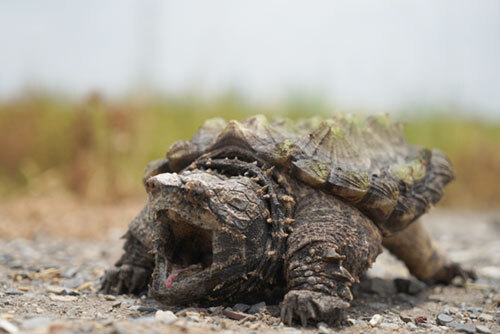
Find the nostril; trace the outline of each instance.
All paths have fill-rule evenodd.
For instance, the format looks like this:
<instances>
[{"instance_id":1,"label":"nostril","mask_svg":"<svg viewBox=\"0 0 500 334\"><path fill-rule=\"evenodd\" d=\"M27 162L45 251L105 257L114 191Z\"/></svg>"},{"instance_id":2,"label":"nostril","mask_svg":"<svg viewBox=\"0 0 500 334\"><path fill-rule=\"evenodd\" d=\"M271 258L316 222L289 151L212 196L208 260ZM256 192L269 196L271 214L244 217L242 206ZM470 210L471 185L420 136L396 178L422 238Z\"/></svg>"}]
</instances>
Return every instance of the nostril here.
<instances>
[{"instance_id":1,"label":"nostril","mask_svg":"<svg viewBox=\"0 0 500 334\"><path fill-rule=\"evenodd\" d=\"M146 186L146 188L149 193L153 193L157 191L158 187L155 181L151 178L147 180L145 184Z\"/></svg>"}]
</instances>

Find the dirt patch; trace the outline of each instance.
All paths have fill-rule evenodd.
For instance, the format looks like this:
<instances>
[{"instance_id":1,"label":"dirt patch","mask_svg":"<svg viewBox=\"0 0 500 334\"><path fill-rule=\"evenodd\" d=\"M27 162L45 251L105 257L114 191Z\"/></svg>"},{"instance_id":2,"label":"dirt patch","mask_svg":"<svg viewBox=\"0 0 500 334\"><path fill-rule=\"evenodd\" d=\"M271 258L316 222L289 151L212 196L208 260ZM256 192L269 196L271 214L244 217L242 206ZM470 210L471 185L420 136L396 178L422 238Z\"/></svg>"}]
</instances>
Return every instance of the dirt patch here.
<instances>
[{"instance_id":1,"label":"dirt patch","mask_svg":"<svg viewBox=\"0 0 500 334\"><path fill-rule=\"evenodd\" d=\"M125 232L127 223L141 208L144 199L132 200L115 206L111 205L82 204L76 201L51 198L34 198L0 206L2 214L0 249L0 332L17 330L33 333L83 333L88 332L127 333L168 331L174 333L240 332L257 333L274 332L295 334L304 330L299 327L286 327L280 322L276 305L239 305L232 305L209 308L174 308L161 305L147 297L101 295L97 291L103 272L120 256L122 242L118 237ZM455 329L472 332L488 331L495 334L500 328L500 213L455 212L435 210L424 219L424 225L429 229L445 252L454 260L476 269L480 277L475 283L457 281L451 286L427 287L409 276L405 267L397 260L384 253L379 258L365 280L355 288L355 300L351 309L347 311L345 324L335 330L344 333L375 332L443 332ZM308 327L304 332L317 333L334 332L328 326L321 324Z\"/></svg>"}]
</instances>

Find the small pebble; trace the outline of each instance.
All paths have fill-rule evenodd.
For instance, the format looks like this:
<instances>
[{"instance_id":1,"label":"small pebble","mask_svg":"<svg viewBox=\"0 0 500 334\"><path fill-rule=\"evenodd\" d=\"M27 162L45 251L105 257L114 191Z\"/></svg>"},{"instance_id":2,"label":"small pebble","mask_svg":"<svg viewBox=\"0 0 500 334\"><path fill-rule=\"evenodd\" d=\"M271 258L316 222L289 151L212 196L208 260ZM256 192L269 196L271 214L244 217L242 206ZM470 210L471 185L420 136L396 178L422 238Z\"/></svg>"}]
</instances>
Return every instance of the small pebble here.
<instances>
[{"instance_id":1,"label":"small pebble","mask_svg":"<svg viewBox=\"0 0 500 334\"><path fill-rule=\"evenodd\" d=\"M234 311L241 312L247 312L250 308L251 306L246 304L238 303L239 304L235 304L232 308Z\"/></svg>"},{"instance_id":2,"label":"small pebble","mask_svg":"<svg viewBox=\"0 0 500 334\"><path fill-rule=\"evenodd\" d=\"M78 297L74 296L65 296L58 295L54 296L50 296L50 298L52 301L69 302L75 301L78 300Z\"/></svg>"},{"instance_id":3,"label":"small pebble","mask_svg":"<svg viewBox=\"0 0 500 334\"><path fill-rule=\"evenodd\" d=\"M22 295L25 293L16 289L8 289L10 290L6 290L5 293L7 295Z\"/></svg>"},{"instance_id":4,"label":"small pebble","mask_svg":"<svg viewBox=\"0 0 500 334\"><path fill-rule=\"evenodd\" d=\"M454 318L446 314L442 313L438 314L436 321L439 325L446 325L454 320Z\"/></svg>"},{"instance_id":5,"label":"small pebble","mask_svg":"<svg viewBox=\"0 0 500 334\"><path fill-rule=\"evenodd\" d=\"M132 311L136 311L140 312L149 313L156 312L158 308L146 306L140 305L133 305L135 306L130 306L128 309Z\"/></svg>"},{"instance_id":6,"label":"small pebble","mask_svg":"<svg viewBox=\"0 0 500 334\"><path fill-rule=\"evenodd\" d=\"M185 319L191 322L196 322L196 323L200 322L200 317L197 315L187 315Z\"/></svg>"},{"instance_id":7,"label":"small pebble","mask_svg":"<svg viewBox=\"0 0 500 334\"><path fill-rule=\"evenodd\" d=\"M488 334L492 333L490 329L487 327L483 325L476 325L476 329L479 333L483 333Z\"/></svg>"},{"instance_id":8,"label":"small pebble","mask_svg":"<svg viewBox=\"0 0 500 334\"><path fill-rule=\"evenodd\" d=\"M46 291L50 293L53 293L57 295L63 295L67 294L67 292L66 288L60 286L56 286L50 285L46 287Z\"/></svg>"},{"instance_id":9,"label":"small pebble","mask_svg":"<svg viewBox=\"0 0 500 334\"><path fill-rule=\"evenodd\" d=\"M383 320L383 318L380 314L376 314L370 319L369 324L371 327L375 327L380 324Z\"/></svg>"},{"instance_id":10,"label":"small pebble","mask_svg":"<svg viewBox=\"0 0 500 334\"><path fill-rule=\"evenodd\" d=\"M92 289L92 282L86 282L79 286L74 290L79 291L86 291L84 290L91 291Z\"/></svg>"},{"instance_id":11,"label":"small pebble","mask_svg":"<svg viewBox=\"0 0 500 334\"><path fill-rule=\"evenodd\" d=\"M479 307L475 307L471 306L472 307L467 307L467 310L468 312L479 313L483 312L483 308Z\"/></svg>"},{"instance_id":12,"label":"small pebble","mask_svg":"<svg viewBox=\"0 0 500 334\"><path fill-rule=\"evenodd\" d=\"M364 282L363 290L368 292L377 294L381 296L390 296L395 294L396 293L396 289L393 283L389 280L385 280L381 278L376 277L371 279L369 279L365 284Z\"/></svg>"},{"instance_id":13,"label":"small pebble","mask_svg":"<svg viewBox=\"0 0 500 334\"><path fill-rule=\"evenodd\" d=\"M475 333L476 331L476 327L471 323L467 323L463 324L455 322L451 322L447 324L447 326L452 328L456 330L455 331L459 332L470 333Z\"/></svg>"},{"instance_id":14,"label":"small pebble","mask_svg":"<svg viewBox=\"0 0 500 334\"><path fill-rule=\"evenodd\" d=\"M227 308L223 312L224 315L229 318L235 320L241 320L245 318L250 317L250 315L245 313L233 311Z\"/></svg>"},{"instance_id":15,"label":"small pebble","mask_svg":"<svg viewBox=\"0 0 500 334\"><path fill-rule=\"evenodd\" d=\"M421 292L426 288L426 284L418 280L411 279L413 280L411 280L398 278L394 280L394 284L398 292L406 293L407 294L412 295L416 295Z\"/></svg>"},{"instance_id":16,"label":"small pebble","mask_svg":"<svg viewBox=\"0 0 500 334\"><path fill-rule=\"evenodd\" d=\"M260 323L256 322L255 323L251 323L248 327L249 330L255 330L259 328L260 327Z\"/></svg>"},{"instance_id":17,"label":"small pebble","mask_svg":"<svg viewBox=\"0 0 500 334\"><path fill-rule=\"evenodd\" d=\"M115 301L116 299L116 297L112 295L106 295L104 296L105 300L111 301Z\"/></svg>"},{"instance_id":18,"label":"small pebble","mask_svg":"<svg viewBox=\"0 0 500 334\"><path fill-rule=\"evenodd\" d=\"M399 330L399 325L392 323L382 323L378 326L381 328L389 329L390 330L395 331Z\"/></svg>"},{"instance_id":19,"label":"small pebble","mask_svg":"<svg viewBox=\"0 0 500 334\"><path fill-rule=\"evenodd\" d=\"M254 314L259 313L266 308L266 303L264 302L259 302L259 303L252 305L248 311L249 314Z\"/></svg>"},{"instance_id":20,"label":"small pebble","mask_svg":"<svg viewBox=\"0 0 500 334\"><path fill-rule=\"evenodd\" d=\"M413 331L417 330L419 328L416 325L411 322L407 322L409 323L405 323L407 324L405 325L408 330Z\"/></svg>"},{"instance_id":21,"label":"small pebble","mask_svg":"<svg viewBox=\"0 0 500 334\"><path fill-rule=\"evenodd\" d=\"M407 323L412 321L412 318L408 316L401 314L400 313L400 318L403 322Z\"/></svg>"},{"instance_id":22,"label":"small pebble","mask_svg":"<svg viewBox=\"0 0 500 334\"><path fill-rule=\"evenodd\" d=\"M426 298L430 301L437 302L443 302L444 300L444 298L442 296L433 294L431 295L430 295Z\"/></svg>"},{"instance_id":23,"label":"small pebble","mask_svg":"<svg viewBox=\"0 0 500 334\"><path fill-rule=\"evenodd\" d=\"M494 319L493 316L489 314L481 313L478 317L478 319L486 322L491 321L495 320Z\"/></svg>"}]
</instances>

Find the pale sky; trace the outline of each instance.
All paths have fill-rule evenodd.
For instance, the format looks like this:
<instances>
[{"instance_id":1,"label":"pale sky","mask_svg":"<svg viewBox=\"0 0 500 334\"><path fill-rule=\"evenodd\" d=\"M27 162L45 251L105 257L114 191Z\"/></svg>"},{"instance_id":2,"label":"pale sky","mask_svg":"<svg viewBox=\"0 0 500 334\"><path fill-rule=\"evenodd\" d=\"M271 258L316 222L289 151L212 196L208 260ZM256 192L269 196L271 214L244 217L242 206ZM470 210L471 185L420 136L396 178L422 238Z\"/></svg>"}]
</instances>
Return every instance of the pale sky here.
<instances>
[{"instance_id":1,"label":"pale sky","mask_svg":"<svg viewBox=\"0 0 500 334\"><path fill-rule=\"evenodd\" d=\"M485 115L500 117L500 0L479 1L447 0L434 1L368 0L317 1L263 0L244 1L230 0L167 1L155 0L88 0L84 1L50 0L0 0L0 96L7 98L27 88L36 87L79 96L95 89L109 95L123 95L143 85L159 92L174 94L192 92L209 96L233 89L258 102L279 101L295 93L320 97L340 107L387 110L416 105L434 106L453 105Z\"/></svg>"}]
</instances>

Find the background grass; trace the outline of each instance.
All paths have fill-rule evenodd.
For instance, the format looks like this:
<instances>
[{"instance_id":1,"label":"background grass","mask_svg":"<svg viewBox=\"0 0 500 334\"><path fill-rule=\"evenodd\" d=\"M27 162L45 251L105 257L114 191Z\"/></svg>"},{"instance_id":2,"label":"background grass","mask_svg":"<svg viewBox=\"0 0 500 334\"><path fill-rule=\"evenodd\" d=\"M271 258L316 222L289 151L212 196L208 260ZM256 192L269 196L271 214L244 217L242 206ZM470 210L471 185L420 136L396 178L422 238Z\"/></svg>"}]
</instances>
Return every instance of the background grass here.
<instances>
[{"instance_id":1,"label":"background grass","mask_svg":"<svg viewBox=\"0 0 500 334\"><path fill-rule=\"evenodd\" d=\"M90 201L110 202L142 193L141 176L143 168L148 161L164 156L167 149L176 140L190 138L206 118L220 116L229 119L241 119L255 113L278 114L294 118L305 117L315 114L327 115L331 110L319 102L296 99L282 106L260 106L250 105L236 96L227 96L213 99L209 101L190 96L179 98L128 98L117 101L106 101L97 95L93 95L82 101L76 102L63 98L40 94L30 94L14 100L0 102L0 195L9 198L30 194L63 193ZM457 179L447 190L443 205L450 207L486 209L500 208L500 125L427 112L425 117L405 119L408 140L415 144L442 149L450 158L455 168Z\"/></svg>"}]
</instances>

